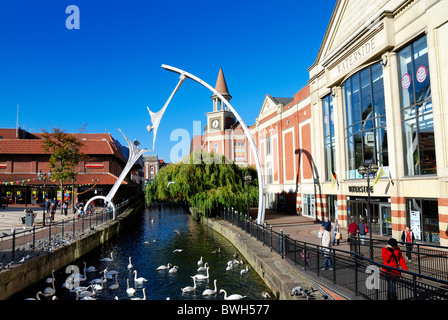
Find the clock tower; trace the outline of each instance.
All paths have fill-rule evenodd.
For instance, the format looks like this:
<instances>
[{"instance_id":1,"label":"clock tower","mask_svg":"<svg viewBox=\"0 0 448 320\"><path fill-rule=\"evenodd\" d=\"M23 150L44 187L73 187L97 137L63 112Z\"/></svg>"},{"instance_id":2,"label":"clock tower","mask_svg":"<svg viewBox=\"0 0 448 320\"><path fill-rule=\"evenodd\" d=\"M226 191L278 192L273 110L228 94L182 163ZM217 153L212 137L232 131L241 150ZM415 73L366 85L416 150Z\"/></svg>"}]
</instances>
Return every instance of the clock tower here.
<instances>
[{"instance_id":1,"label":"clock tower","mask_svg":"<svg viewBox=\"0 0 448 320\"><path fill-rule=\"evenodd\" d=\"M213 112L206 113L207 119L207 132L217 132L225 130L230 128L234 124L236 119L232 112L229 111L229 110L217 95L213 94L211 98L213 101ZM215 88L227 101L230 101L232 97L229 93L222 69L220 68L218 76L216 83Z\"/></svg>"}]
</instances>

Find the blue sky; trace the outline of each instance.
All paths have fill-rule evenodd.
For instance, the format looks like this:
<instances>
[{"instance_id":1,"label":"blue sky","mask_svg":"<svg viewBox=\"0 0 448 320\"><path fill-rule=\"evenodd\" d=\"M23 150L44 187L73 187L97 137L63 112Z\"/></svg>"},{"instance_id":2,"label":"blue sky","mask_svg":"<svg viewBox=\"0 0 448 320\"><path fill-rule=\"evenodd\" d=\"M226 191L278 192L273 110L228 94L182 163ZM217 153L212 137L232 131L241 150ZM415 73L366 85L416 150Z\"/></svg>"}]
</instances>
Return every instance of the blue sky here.
<instances>
[{"instance_id":1,"label":"blue sky","mask_svg":"<svg viewBox=\"0 0 448 320\"><path fill-rule=\"evenodd\" d=\"M12 1L0 0L0 128L15 128L19 103L19 125L26 130L39 132L57 127L67 132L77 132L84 124L88 133L110 133L124 145L126 144L117 128L121 129L130 140L138 139L145 148L152 149L153 134L145 130L150 121L146 106L157 112L165 103L178 81L178 76L161 68L163 63L185 70L214 86L221 66L232 98L232 105L248 125L254 124L266 94L276 97L291 97L306 84L309 76L307 69L314 62L336 1L321 0L307 1L279 0L275 1L191 0L148 1L138 0L117 1L89 0L18 0ZM202 129L206 122L205 113L212 110L211 91L191 80L187 80L173 98L162 119L153 153L170 163L170 152L180 140L170 141L172 130L183 129L193 135L193 121L201 121ZM71 15L65 12L68 5L76 5L80 11L80 29L66 29L66 19Z\"/></svg>"}]
</instances>

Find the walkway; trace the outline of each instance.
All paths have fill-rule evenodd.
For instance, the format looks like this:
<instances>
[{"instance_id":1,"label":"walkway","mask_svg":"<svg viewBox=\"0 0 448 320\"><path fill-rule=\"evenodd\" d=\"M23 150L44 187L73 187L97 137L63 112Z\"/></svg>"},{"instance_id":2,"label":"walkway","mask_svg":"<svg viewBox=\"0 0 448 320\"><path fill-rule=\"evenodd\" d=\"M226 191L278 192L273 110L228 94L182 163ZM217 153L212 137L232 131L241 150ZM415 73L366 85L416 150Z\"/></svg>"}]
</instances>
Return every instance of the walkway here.
<instances>
[{"instance_id":1,"label":"walkway","mask_svg":"<svg viewBox=\"0 0 448 320\"><path fill-rule=\"evenodd\" d=\"M35 220L35 226L42 226L43 218L43 208L39 207L29 206L25 207L13 206L15 207L9 206L4 209L0 209L0 232L5 232L9 233L13 227L16 229L27 227L22 223L22 219L25 215L24 209L32 209L33 213L37 213ZM67 216L61 214L61 210L62 209L58 208L55 215L55 222L74 218L73 216L72 210L69 210ZM45 214L46 220L51 215L47 213Z\"/></svg>"}]
</instances>

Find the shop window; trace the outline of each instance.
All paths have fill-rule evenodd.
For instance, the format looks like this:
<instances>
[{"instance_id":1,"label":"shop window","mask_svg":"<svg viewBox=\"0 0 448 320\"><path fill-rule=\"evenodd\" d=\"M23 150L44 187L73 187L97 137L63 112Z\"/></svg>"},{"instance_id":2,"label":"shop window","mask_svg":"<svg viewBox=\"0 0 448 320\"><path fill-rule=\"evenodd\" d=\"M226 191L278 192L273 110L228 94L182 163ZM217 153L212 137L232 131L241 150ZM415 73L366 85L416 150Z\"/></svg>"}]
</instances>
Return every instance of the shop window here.
<instances>
[{"instance_id":1,"label":"shop window","mask_svg":"<svg viewBox=\"0 0 448 320\"><path fill-rule=\"evenodd\" d=\"M436 157L434 137L434 129L433 112L431 96L431 89L429 76L428 53L425 35L398 52L399 68L401 111L404 155L404 168L406 176L437 174Z\"/></svg>"},{"instance_id":2,"label":"shop window","mask_svg":"<svg viewBox=\"0 0 448 320\"><path fill-rule=\"evenodd\" d=\"M438 201L431 199L419 199L414 198L410 199L406 199L406 220L411 229L414 233L415 239L431 243L440 243L440 241L438 211Z\"/></svg>"},{"instance_id":3,"label":"shop window","mask_svg":"<svg viewBox=\"0 0 448 320\"><path fill-rule=\"evenodd\" d=\"M314 194L302 194L302 208L303 206L302 214L306 216L314 217L315 215L315 201Z\"/></svg>"},{"instance_id":4,"label":"shop window","mask_svg":"<svg viewBox=\"0 0 448 320\"><path fill-rule=\"evenodd\" d=\"M346 174L346 179L359 179L363 177L357 172L357 168L363 163L372 161L387 171L389 165L385 106L383 80L383 76L381 63L377 63L364 69L350 77L344 84L344 93L346 112L346 125L345 132L347 151L348 166Z\"/></svg>"}]
</instances>

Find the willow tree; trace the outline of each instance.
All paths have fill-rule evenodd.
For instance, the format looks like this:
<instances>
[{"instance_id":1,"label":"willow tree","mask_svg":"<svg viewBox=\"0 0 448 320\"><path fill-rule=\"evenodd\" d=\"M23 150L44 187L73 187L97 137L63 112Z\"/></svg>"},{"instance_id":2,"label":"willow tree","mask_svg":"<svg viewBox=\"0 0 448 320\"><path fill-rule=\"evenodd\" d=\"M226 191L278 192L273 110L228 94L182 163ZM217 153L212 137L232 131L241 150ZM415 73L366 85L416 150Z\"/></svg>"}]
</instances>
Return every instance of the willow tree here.
<instances>
[{"instance_id":1,"label":"willow tree","mask_svg":"<svg viewBox=\"0 0 448 320\"><path fill-rule=\"evenodd\" d=\"M53 132L50 133L44 130L43 133L44 141L43 139L42 147L45 153L50 153L49 163L52 170L52 176L54 179L59 181L61 189L61 213L62 211L62 203L64 198L63 187L63 183L64 181L72 183L72 196L73 194L73 181L75 181L78 174L75 171L75 166L79 164L81 161L85 161L88 157L80 150L83 146L82 141L74 135L68 134L58 128L53 128Z\"/></svg>"},{"instance_id":2,"label":"willow tree","mask_svg":"<svg viewBox=\"0 0 448 320\"><path fill-rule=\"evenodd\" d=\"M157 201L164 201L171 200L177 202L186 202L191 206L201 210L211 210L216 209L221 206L229 208L232 207L241 212L245 212L247 204L247 187L244 180L245 175L251 175L252 181L249 190L249 200L252 205L258 203L258 183L256 170L252 166L242 167L226 161L225 157L212 154L195 152L190 155L179 163L169 165L161 169L155 178L152 184L148 185L146 192L146 200L147 204Z\"/></svg>"}]
</instances>

